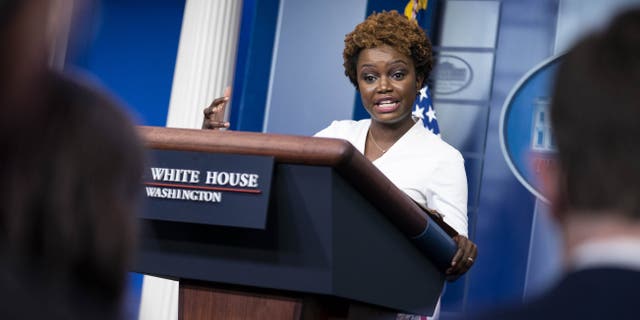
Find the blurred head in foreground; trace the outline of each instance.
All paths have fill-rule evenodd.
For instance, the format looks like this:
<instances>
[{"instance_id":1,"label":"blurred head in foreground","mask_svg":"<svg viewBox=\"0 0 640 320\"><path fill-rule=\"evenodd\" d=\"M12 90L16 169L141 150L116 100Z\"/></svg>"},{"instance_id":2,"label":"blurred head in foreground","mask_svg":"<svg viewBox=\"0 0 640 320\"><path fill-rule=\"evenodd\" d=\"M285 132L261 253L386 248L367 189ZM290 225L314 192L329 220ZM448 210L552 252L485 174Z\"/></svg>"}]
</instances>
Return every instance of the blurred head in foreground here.
<instances>
[{"instance_id":1,"label":"blurred head in foreground","mask_svg":"<svg viewBox=\"0 0 640 320\"><path fill-rule=\"evenodd\" d=\"M552 128L557 144L559 165L555 203L561 218L566 215L597 216L603 211L638 223L640 219L640 89L640 9L620 14L606 29L585 38L567 53L559 67L552 98L551 113Z\"/></svg>"},{"instance_id":2,"label":"blurred head in foreground","mask_svg":"<svg viewBox=\"0 0 640 320\"><path fill-rule=\"evenodd\" d=\"M0 296L4 302L0 306L0 317L11 318L14 312L26 319L42 316L51 319L112 319L118 315L126 283L126 276L131 267L136 234L135 213L143 162L142 147L133 124L114 99L97 89L66 76L59 75L48 68L48 40L44 28L52 0L0 1L0 44L3 49L0 58L3 71L0 75L0 208ZM36 300L38 308L32 307Z\"/></svg>"}]
</instances>

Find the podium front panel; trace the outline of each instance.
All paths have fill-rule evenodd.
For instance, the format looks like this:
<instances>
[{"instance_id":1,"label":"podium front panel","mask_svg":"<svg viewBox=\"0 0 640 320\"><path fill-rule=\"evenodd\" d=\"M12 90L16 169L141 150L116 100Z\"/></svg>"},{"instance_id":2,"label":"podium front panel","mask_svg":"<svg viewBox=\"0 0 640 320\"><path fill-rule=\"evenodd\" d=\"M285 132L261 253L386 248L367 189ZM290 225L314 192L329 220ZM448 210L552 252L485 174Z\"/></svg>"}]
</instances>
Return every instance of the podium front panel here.
<instances>
[{"instance_id":1,"label":"podium front panel","mask_svg":"<svg viewBox=\"0 0 640 320\"><path fill-rule=\"evenodd\" d=\"M443 276L427 258L356 190L330 167L287 164L275 164L273 183L266 228L262 230L162 221L142 220L141 248L135 271L147 274L178 279L187 279L260 288L266 288L339 297L413 313L431 314L444 282Z\"/></svg>"}]
</instances>

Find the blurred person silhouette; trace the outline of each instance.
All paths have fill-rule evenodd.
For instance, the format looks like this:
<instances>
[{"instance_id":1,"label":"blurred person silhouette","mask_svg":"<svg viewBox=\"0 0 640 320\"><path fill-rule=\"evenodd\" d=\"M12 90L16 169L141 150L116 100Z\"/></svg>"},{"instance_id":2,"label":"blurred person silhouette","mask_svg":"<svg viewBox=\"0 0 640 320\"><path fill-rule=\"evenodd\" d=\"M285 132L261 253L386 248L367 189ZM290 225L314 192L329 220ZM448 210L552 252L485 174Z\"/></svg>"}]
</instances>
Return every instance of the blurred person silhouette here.
<instances>
[{"instance_id":1,"label":"blurred person silhouette","mask_svg":"<svg viewBox=\"0 0 640 320\"><path fill-rule=\"evenodd\" d=\"M490 312L478 318L487 319L638 319L636 291L640 283L640 89L640 7L619 14L602 30L588 35L571 48L562 59L557 70L550 108L551 124L557 147L556 165L542 175L542 181L552 204L551 212L560 227L564 244L565 272L560 281L546 292L522 305Z\"/></svg>"},{"instance_id":2,"label":"blurred person silhouette","mask_svg":"<svg viewBox=\"0 0 640 320\"><path fill-rule=\"evenodd\" d=\"M0 62L3 71L0 75L0 209L0 319L118 319L122 317L122 301L135 247L136 227L135 220L143 162L143 148L133 124L114 99L97 88L82 81L50 71L47 67L49 40L45 34L50 2L43 0L22 0L0 2L0 43L4 49L0 55Z\"/></svg>"}]
</instances>

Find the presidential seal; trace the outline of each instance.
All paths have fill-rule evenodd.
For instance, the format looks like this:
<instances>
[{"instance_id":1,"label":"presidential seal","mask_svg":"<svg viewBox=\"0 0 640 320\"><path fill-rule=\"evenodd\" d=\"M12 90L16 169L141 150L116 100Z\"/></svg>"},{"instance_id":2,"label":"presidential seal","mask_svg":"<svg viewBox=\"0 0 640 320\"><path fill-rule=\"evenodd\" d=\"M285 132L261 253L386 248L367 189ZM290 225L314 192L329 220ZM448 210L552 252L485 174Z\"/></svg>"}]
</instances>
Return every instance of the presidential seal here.
<instances>
[{"instance_id":1,"label":"presidential seal","mask_svg":"<svg viewBox=\"0 0 640 320\"><path fill-rule=\"evenodd\" d=\"M435 94L444 95L453 94L461 91L471 84L473 77L473 71L469 63L457 56L448 54L446 55L440 55L435 57L436 65L433 71L434 86L433 88Z\"/></svg>"},{"instance_id":2,"label":"presidential seal","mask_svg":"<svg viewBox=\"0 0 640 320\"><path fill-rule=\"evenodd\" d=\"M550 125L548 108L551 102L549 97L554 74L561 56L554 56L535 67L524 76L514 87L505 101L502 111L500 123L500 141L503 154L510 169L519 181L531 192L543 201L549 202L543 193L538 177L541 172L555 163L555 145Z\"/></svg>"}]
</instances>

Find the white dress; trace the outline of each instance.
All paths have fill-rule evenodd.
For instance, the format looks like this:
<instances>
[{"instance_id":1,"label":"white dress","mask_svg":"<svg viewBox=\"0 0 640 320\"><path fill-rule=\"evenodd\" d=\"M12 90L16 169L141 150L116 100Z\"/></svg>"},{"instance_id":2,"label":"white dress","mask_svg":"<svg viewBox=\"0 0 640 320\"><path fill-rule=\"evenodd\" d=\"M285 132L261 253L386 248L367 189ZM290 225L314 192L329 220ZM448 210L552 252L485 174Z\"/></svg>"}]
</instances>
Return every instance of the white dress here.
<instances>
[{"instance_id":1,"label":"white dress","mask_svg":"<svg viewBox=\"0 0 640 320\"><path fill-rule=\"evenodd\" d=\"M467 183L463 157L457 150L426 129L419 121L379 158L372 163L383 173L400 189L422 206L437 210L443 217L444 221L456 230L461 235L468 236L467 199ZM341 138L348 141L357 149L364 154L366 138L371 119L357 121L349 120L335 121L328 127L315 134L316 137Z\"/></svg>"}]
</instances>

